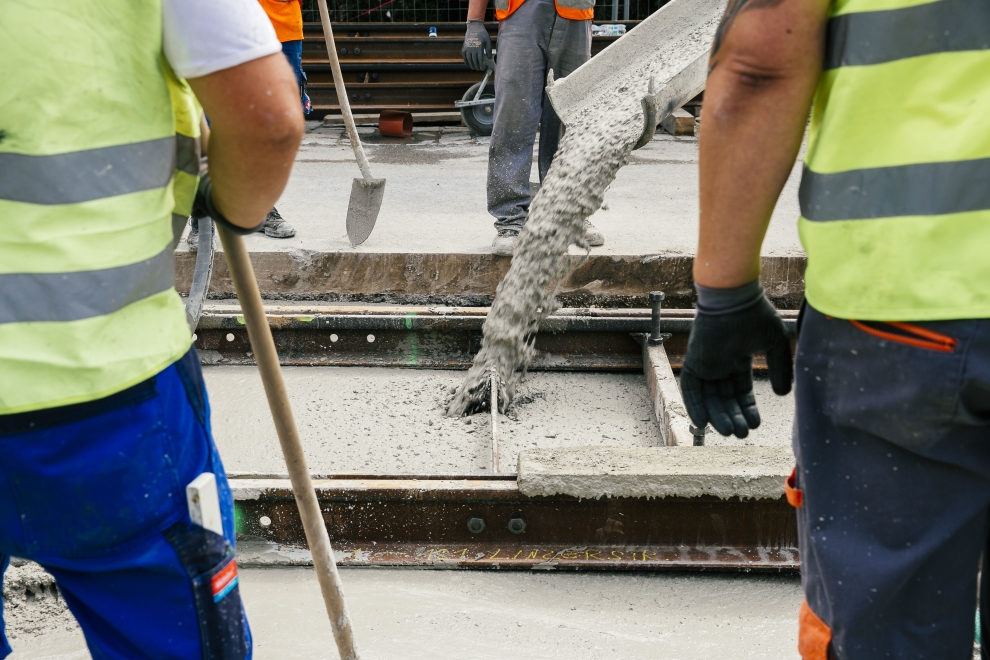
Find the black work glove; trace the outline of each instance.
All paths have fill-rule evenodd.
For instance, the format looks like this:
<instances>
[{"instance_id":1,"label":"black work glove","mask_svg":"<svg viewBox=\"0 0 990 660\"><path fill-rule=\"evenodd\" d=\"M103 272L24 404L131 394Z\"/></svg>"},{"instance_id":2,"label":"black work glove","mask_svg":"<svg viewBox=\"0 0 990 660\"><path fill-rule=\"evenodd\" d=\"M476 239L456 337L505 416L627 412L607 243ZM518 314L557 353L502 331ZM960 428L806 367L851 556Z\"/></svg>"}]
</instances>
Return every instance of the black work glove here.
<instances>
[{"instance_id":1,"label":"black work glove","mask_svg":"<svg viewBox=\"0 0 990 660\"><path fill-rule=\"evenodd\" d=\"M484 71L487 67L487 60L491 58L492 48L490 37L482 20L473 19L467 22L467 29L462 48L462 56L465 63L472 69L478 71Z\"/></svg>"},{"instance_id":2,"label":"black work glove","mask_svg":"<svg viewBox=\"0 0 990 660\"><path fill-rule=\"evenodd\" d=\"M244 236L255 232L265 223L264 217L255 228L245 228L232 223L224 217L214 205L212 193L212 185L208 170L200 175L198 186L191 213L191 217L197 220L208 217L231 233Z\"/></svg>"},{"instance_id":3,"label":"black work glove","mask_svg":"<svg viewBox=\"0 0 990 660\"><path fill-rule=\"evenodd\" d=\"M753 392L751 359L754 354L762 352L766 354L771 384L775 394L784 395L790 392L793 378L793 368L788 334L780 315L763 294L752 305L725 313L709 313L699 309L692 328L681 374L680 384L688 414L695 425L703 429L708 422L724 437L732 434L745 439L749 430L759 427L760 419Z\"/></svg>"}]
</instances>

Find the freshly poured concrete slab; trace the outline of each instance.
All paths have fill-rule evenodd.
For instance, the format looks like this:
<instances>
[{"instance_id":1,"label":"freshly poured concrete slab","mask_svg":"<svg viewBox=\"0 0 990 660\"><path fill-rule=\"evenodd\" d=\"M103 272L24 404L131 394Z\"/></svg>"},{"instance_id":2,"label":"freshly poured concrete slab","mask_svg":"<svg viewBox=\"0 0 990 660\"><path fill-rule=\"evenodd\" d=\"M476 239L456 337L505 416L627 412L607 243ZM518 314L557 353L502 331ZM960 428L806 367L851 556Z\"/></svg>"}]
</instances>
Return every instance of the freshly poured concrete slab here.
<instances>
[{"instance_id":1,"label":"freshly poured concrete slab","mask_svg":"<svg viewBox=\"0 0 990 660\"><path fill-rule=\"evenodd\" d=\"M527 450L519 454L517 483L521 492L528 496L568 495L581 498L622 497L650 498L715 496L724 499L735 497L743 499L777 499L784 494L783 482L793 469L794 459L789 447L688 447L674 446L650 448L619 448L579 447Z\"/></svg>"},{"instance_id":2,"label":"freshly poured concrete slab","mask_svg":"<svg viewBox=\"0 0 990 660\"><path fill-rule=\"evenodd\" d=\"M478 660L542 660L553 657L574 660L681 658L686 659L733 658L772 660L797 657L797 613L803 596L797 577L714 574L655 574L571 573L543 574L385 569L342 569L341 574L360 652L368 660L459 658ZM307 568L239 569L240 588L254 639L254 657L260 660L312 660L338 657L314 572ZM82 635L69 618L60 618L39 634L18 634L12 641L12 660L73 659L90 658Z\"/></svg>"},{"instance_id":3,"label":"freshly poured concrete slab","mask_svg":"<svg viewBox=\"0 0 990 660\"><path fill-rule=\"evenodd\" d=\"M446 405L465 372L454 371L370 368L286 367L283 372L311 471L316 474L337 473L362 474L460 474L491 471L491 427L488 413L460 419L445 417ZM500 416L500 462L504 471L513 472L521 450L573 446L653 447L662 444L643 374L564 373L530 372L523 383L508 416ZM204 366L212 412L213 433L228 471L281 474L285 469L257 368L244 366ZM775 397L765 379L756 379L756 394L764 423L746 439L722 438L710 428L705 441L708 446L763 446L790 447L793 396Z\"/></svg>"},{"instance_id":4,"label":"freshly poured concrete slab","mask_svg":"<svg viewBox=\"0 0 990 660\"><path fill-rule=\"evenodd\" d=\"M491 427L488 413L462 418L445 417L446 405L465 372L375 368L290 367L282 369L310 468L313 473L389 474L460 474L491 471ZM500 416L500 461L504 471L514 471L518 452L523 449L583 445L626 447L647 447L661 444L643 374L608 374L531 372L521 386L508 416ZM212 409L213 433L228 471L279 474L286 471L258 372L255 367L217 366L203 367Z\"/></svg>"}]
</instances>

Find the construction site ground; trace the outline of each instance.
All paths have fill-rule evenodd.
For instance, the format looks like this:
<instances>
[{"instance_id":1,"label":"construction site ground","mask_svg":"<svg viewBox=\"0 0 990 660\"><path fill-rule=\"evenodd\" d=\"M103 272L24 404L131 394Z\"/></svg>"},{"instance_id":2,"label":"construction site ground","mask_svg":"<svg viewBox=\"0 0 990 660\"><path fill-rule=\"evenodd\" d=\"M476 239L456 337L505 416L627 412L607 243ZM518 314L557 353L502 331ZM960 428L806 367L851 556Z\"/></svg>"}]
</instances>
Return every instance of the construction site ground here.
<instances>
[{"instance_id":1,"label":"construction site ground","mask_svg":"<svg viewBox=\"0 0 990 660\"><path fill-rule=\"evenodd\" d=\"M796 573L766 573L416 570L408 568L346 568L341 571L360 648L365 658L685 658L796 658L797 614L802 594ZM288 187L277 207L299 234L281 241L258 235L246 237L267 298L308 299L394 295L398 303L418 297L489 300L509 260L494 260L489 253L494 230L486 208L487 141L458 127L418 128L408 140L382 139L371 127L362 128L375 175L389 180L375 232L363 246L349 246L344 225L351 180L359 174L343 131L311 122ZM461 419L446 418L443 411L464 371L360 367L288 367L283 370L311 470L315 474L479 474L491 470L491 418L487 414ZM641 296L657 283L690 290L689 268L697 233L697 139L660 134L634 155L606 194L606 207L591 219L606 236L606 244L590 253L604 265L571 290L587 295ZM629 372L535 371L527 374L512 408L500 420L502 472L515 472L516 455L523 449L581 446L650 447L662 444L644 374ZM253 630L256 658L337 658L312 567L242 567L240 587ZM228 472L280 475L285 469L256 368L222 363L203 367L211 399L213 430ZM15 660L88 657L83 638L53 591L27 596L7 617ZM798 162L773 215L764 249L765 269L781 297L801 294L804 256L796 233ZM775 398L766 380L757 378L756 393L765 423L744 441L707 435L706 444L789 446L793 397ZM220 258L214 276L214 296L229 297L230 286ZM183 241L179 248L179 290L194 260ZM649 281L658 260L676 264ZM429 267L460 262L446 272ZM576 264L585 253L572 247Z\"/></svg>"},{"instance_id":2,"label":"construction site ground","mask_svg":"<svg viewBox=\"0 0 990 660\"><path fill-rule=\"evenodd\" d=\"M246 240L251 251L356 251L364 253L488 253L494 233L493 218L487 213L486 188L489 137L475 137L464 127L418 127L410 138L382 138L372 126L358 127L376 177L387 179L386 193L375 230L365 243L353 249L346 239L345 218L352 180L359 174L343 127L326 127L311 121L287 188L277 206L282 215L297 228L297 236L282 241L251 236ZM592 251L596 255L693 255L696 249L698 204L698 143L696 137L669 135L659 132L648 145L634 152L605 195L607 207L590 219L607 236L605 245ZM773 217L764 246L764 255L791 256L802 254L795 221L799 214L797 193L801 165L797 162ZM535 162L531 181L539 181Z\"/></svg>"},{"instance_id":3,"label":"construction site ground","mask_svg":"<svg viewBox=\"0 0 990 660\"><path fill-rule=\"evenodd\" d=\"M464 127L417 127L410 138L382 138L372 126L359 127L375 176L387 179L384 201L373 233L364 244L352 248L346 237L345 220L352 180L359 175L344 129L310 122L288 186L276 208L297 230L296 237L278 240L258 234L246 238L264 296L294 299L488 304L510 261L490 254L495 231L486 204L488 138L474 136ZM590 219L605 235L605 245L586 252L571 248L572 272L560 285L561 301L572 306L586 306L611 298L619 304L646 306L643 290L664 290L674 306L691 306L690 264L696 248L698 205L698 142L694 136L677 137L659 132L647 146L634 152L605 195L605 206ZM770 224L763 250L763 281L772 299L795 307L803 292L804 254L797 234L799 166L797 161ZM177 254L178 289L188 288L195 259L183 242ZM221 256L213 278L213 294L232 296L233 289ZM535 163L530 181L539 180Z\"/></svg>"},{"instance_id":4,"label":"construction site ground","mask_svg":"<svg viewBox=\"0 0 990 660\"><path fill-rule=\"evenodd\" d=\"M475 660L544 660L550 658L652 660L659 657L689 660L728 658L771 660L796 657L797 630L796 613L802 598L799 580L792 576L656 574L648 575L585 573L572 574L505 573L392 569L343 569L342 575L362 657L371 660L459 658ZM260 660L337 658L315 576L310 568L249 569L240 570L240 586L254 637L254 657ZM43 630L19 634L11 640L14 652L10 660L73 660L89 658L82 635L66 610L47 618Z\"/></svg>"}]
</instances>

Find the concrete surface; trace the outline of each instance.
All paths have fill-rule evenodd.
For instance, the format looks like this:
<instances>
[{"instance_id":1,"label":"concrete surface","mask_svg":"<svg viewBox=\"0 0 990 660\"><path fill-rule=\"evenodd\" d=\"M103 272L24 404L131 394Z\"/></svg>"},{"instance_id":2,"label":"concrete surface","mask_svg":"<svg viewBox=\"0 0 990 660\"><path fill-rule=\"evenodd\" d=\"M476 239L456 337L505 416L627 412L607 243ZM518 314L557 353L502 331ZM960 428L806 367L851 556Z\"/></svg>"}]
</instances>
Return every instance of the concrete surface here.
<instances>
[{"instance_id":1,"label":"concrete surface","mask_svg":"<svg viewBox=\"0 0 990 660\"><path fill-rule=\"evenodd\" d=\"M790 447L783 447L671 446L647 448L621 448L579 447L525 450L519 454L517 476L519 491L528 496L550 496L561 494L587 499L606 497L658 498L715 496L724 499L738 497L742 499L777 499L784 494L783 482L795 464Z\"/></svg>"},{"instance_id":2,"label":"concrete surface","mask_svg":"<svg viewBox=\"0 0 990 660\"><path fill-rule=\"evenodd\" d=\"M797 614L802 596L797 577L696 574L621 574L591 573L550 575L490 572L345 569L341 572L362 658L369 660L463 658L474 660L537 659L602 660L747 658L754 660L796 658ZM257 660L337 658L335 647L313 570L312 569L241 569L240 586L255 641L254 656ZM12 660L89 658L80 630L57 629L40 636L23 635L14 640Z\"/></svg>"},{"instance_id":3,"label":"concrete surface","mask_svg":"<svg viewBox=\"0 0 990 660\"><path fill-rule=\"evenodd\" d=\"M283 371L310 468L316 474L331 473L473 473L491 471L489 414L457 419L444 416L445 408L465 372L374 368L287 367ZM532 372L526 378L508 415L500 416L500 461L503 471L513 472L520 449L578 446L648 447L662 445L643 374L564 373ZM284 465L258 372L253 366L207 366L204 371L211 403L213 431L228 472L284 473ZM744 441L722 438L710 431L706 442L722 445L752 444L790 446L790 411L787 400L774 400L767 381L757 381L757 396L761 407L767 399L778 405L765 408L765 425Z\"/></svg>"},{"instance_id":4,"label":"concrete surface","mask_svg":"<svg viewBox=\"0 0 990 660\"><path fill-rule=\"evenodd\" d=\"M445 416L446 405L466 372L375 368L289 367L283 371L312 473L474 473L491 471L491 441L490 414L455 419ZM654 446L661 444L642 374L533 373L522 384L512 411L500 417L500 461L503 471L513 472L520 448L575 445ZM228 472L284 473L285 469L257 370L253 367L203 367L211 402L214 434Z\"/></svg>"},{"instance_id":5,"label":"concrete surface","mask_svg":"<svg viewBox=\"0 0 990 660\"><path fill-rule=\"evenodd\" d=\"M488 253L494 233L493 220L486 209L487 138L475 138L463 127L417 129L409 140L376 137L371 129L359 129L377 142L366 145L374 176L387 178L384 201L375 230L364 244L352 249L346 238L345 219L352 179L360 175L343 128L311 127L304 138L289 184L277 206L282 216L297 228L297 237L279 240L256 234L245 238L251 252L272 251L458 253ZM591 250L595 255L694 255L697 242L698 191L697 170L698 153L697 138L659 134L645 147L633 153L629 164L620 171L605 196L608 209L597 212L591 220L606 236L605 246ZM767 256L803 256L797 232L799 168L797 163L772 217L763 252ZM539 179L534 165L532 181Z\"/></svg>"}]
</instances>

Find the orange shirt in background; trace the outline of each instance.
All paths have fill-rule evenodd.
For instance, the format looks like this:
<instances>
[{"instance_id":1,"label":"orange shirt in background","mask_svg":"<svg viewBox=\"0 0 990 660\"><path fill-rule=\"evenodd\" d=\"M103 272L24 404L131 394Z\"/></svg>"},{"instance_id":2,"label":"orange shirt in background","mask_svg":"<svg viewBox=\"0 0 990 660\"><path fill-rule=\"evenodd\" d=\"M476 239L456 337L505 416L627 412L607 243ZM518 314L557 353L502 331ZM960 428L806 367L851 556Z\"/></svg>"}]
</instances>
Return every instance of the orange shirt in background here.
<instances>
[{"instance_id":1,"label":"orange shirt in background","mask_svg":"<svg viewBox=\"0 0 990 660\"><path fill-rule=\"evenodd\" d=\"M303 25L301 9L301 0L259 0L274 27L277 36L280 42L303 40Z\"/></svg>"}]
</instances>

